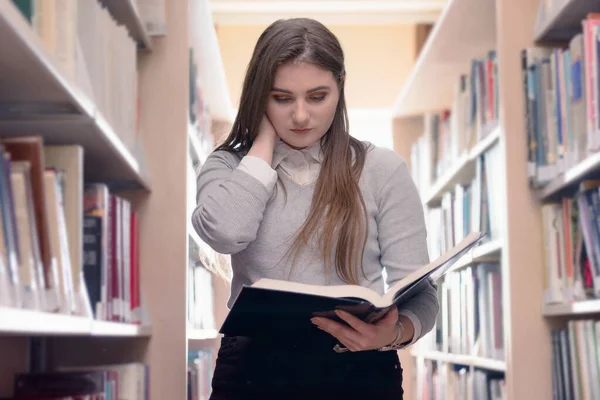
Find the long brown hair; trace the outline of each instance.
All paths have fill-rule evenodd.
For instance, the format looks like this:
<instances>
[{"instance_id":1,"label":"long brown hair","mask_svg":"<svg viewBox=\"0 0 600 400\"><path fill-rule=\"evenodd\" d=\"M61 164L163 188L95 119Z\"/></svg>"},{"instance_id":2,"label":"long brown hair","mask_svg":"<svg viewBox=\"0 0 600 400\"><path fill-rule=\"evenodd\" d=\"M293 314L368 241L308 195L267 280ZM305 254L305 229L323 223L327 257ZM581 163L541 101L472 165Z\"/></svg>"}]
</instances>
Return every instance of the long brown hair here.
<instances>
[{"instance_id":1,"label":"long brown hair","mask_svg":"<svg viewBox=\"0 0 600 400\"><path fill-rule=\"evenodd\" d=\"M350 136L344 92L345 74L343 50L337 38L322 24L312 19L298 18L276 21L265 30L258 40L246 73L240 100L240 108L229 135L218 149L233 152L245 152L249 150L257 134L278 66L290 62L308 62L332 72L338 83L339 99L331 126L321 140L321 144L324 156L308 216L290 248L295 260L301 249L313 240L320 243L326 271L332 271L332 258L337 275L347 283L359 284L359 268L364 273L362 262L367 236L367 217L366 208L359 185L359 179L365 163L366 153L365 144Z\"/></svg>"}]
</instances>

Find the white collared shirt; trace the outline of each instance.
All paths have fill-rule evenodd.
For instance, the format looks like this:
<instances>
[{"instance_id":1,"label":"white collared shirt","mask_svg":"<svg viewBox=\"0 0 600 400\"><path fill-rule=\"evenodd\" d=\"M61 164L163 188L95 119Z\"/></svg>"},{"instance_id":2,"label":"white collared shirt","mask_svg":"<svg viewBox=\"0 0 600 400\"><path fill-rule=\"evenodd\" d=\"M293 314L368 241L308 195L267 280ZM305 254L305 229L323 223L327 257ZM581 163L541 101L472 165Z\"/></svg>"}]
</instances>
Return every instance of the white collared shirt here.
<instances>
[{"instance_id":1,"label":"white collared shirt","mask_svg":"<svg viewBox=\"0 0 600 400\"><path fill-rule=\"evenodd\" d=\"M294 182L299 185L307 185L316 182L318 177L323 156L320 140L308 148L300 150L293 149L284 142L279 140L274 150L273 159L270 167L263 159L253 156L245 156L240 163L238 168L256 178L271 191L277 180L277 174L284 174Z\"/></svg>"}]
</instances>

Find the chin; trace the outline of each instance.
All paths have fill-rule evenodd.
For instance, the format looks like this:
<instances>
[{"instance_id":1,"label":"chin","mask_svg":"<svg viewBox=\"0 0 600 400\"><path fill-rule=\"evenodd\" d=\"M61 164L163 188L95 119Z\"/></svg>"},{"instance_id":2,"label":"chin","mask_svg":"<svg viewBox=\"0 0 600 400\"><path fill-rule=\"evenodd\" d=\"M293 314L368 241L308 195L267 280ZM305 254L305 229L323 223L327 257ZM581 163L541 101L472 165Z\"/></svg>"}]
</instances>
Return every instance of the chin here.
<instances>
[{"instance_id":1,"label":"chin","mask_svg":"<svg viewBox=\"0 0 600 400\"><path fill-rule=\"evenodd\" d=\"M314 135L307 135L304 137L300 135L287 135L283 136L280 136L282 140L289 146L298 149L306 148L311 146L321 139L321 135L316 136Z\"/></svg>"}]
</instances>

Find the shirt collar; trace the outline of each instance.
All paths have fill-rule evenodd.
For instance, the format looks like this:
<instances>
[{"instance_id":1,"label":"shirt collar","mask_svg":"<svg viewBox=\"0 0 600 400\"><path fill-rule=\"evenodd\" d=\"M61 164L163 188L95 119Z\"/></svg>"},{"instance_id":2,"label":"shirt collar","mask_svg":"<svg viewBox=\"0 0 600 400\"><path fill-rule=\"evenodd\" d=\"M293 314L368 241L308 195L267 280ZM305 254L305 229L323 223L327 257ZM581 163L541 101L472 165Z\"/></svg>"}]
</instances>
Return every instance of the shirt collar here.
<instances>
[{"instance_id":1,"label":"shirt collar","mask_svg":"<svg viewBox=\"0 0 600 400\"><path fill-rule=\"evenodd\" d=\"M322 162L324 156L321 147L321 141L319 140L315 143L309 147L301 150L297 150L292 148L283 141L279 140L275 148L273 156L272 164L272 168L275 169L284 161L286 157L293 152L301 152L305 157L308 156L318 163Z\"/></svg>"}]
</instances>

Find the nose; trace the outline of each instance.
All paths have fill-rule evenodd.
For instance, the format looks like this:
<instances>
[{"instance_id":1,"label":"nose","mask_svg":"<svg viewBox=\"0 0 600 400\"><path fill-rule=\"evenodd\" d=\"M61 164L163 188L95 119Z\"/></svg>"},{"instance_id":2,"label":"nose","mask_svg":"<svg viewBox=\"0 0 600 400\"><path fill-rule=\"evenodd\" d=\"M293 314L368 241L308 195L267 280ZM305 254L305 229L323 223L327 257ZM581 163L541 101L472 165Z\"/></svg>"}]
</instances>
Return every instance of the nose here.
<instances>
[{"instance_id":1,"label":"nose","mask_svg":"<svg viewBox=\"0 0 600 400\"><path fill-rule=\"evenodd\" d=\"M294 124L300 126L305 126L309 119L309 112L305 102L301 100L296 102L296 105L293 111L292 118Z\"/></svg>"}]
</instances>

